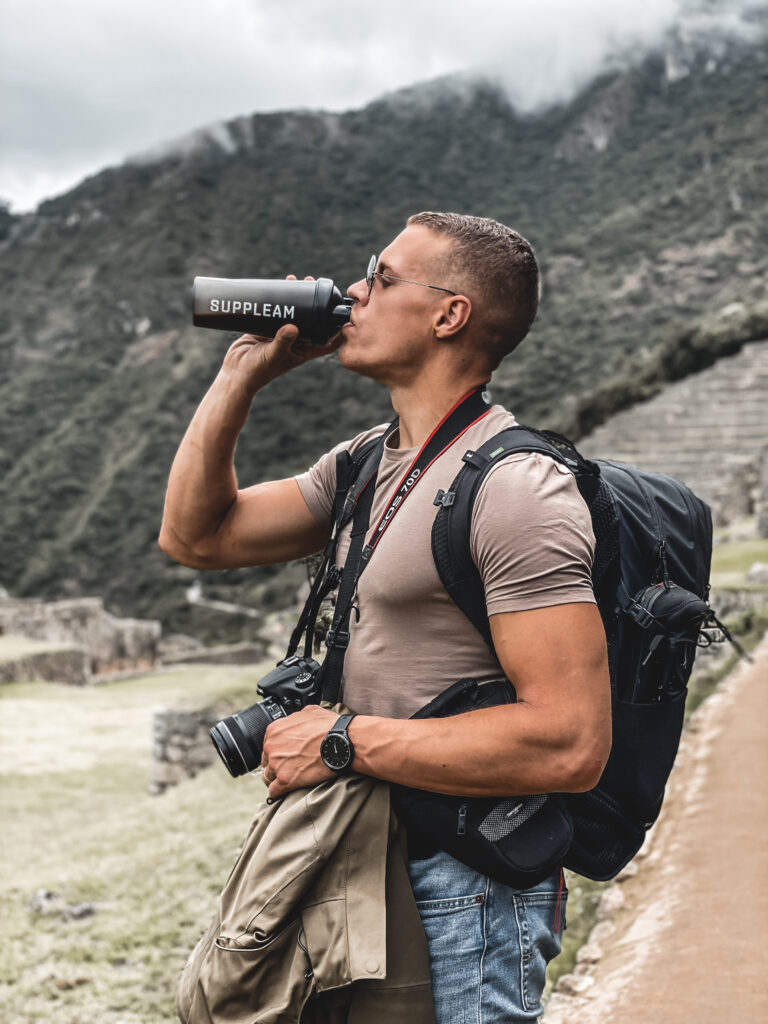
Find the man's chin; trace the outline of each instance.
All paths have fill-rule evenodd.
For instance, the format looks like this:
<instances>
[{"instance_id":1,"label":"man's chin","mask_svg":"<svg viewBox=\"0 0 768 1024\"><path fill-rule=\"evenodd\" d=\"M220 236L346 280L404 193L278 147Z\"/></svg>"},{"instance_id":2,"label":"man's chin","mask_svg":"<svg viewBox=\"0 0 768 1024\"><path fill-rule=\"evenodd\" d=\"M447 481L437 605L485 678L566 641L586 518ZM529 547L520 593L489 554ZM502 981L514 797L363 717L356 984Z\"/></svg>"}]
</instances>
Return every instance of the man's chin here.
<instances>
[{"instance_id":1,"label":"man's chin","mask_svg":"<svg viewBox=\"0 0 768 1024\"><path fill-rule=\"evenodd\" d=\"M355 351L355 346L350 343L350 339L346 339L339 348L337 353L339 361L345 368L352 369L357 369L358 364L362 362L360 358L360 353Z\"/></svg>"},{"instance_id":2,"label":"man's chin","mask_svg":"<svg viewBox=\"0 0 768 1024\"><path fill-rule=\"evenodd\" d=\"M375 380L379 380L375 364L366 361L365 356L365 351L360 351L347 340L338 350L338 359L342 366L350 371Z\"/></svg>"}]
</instances>

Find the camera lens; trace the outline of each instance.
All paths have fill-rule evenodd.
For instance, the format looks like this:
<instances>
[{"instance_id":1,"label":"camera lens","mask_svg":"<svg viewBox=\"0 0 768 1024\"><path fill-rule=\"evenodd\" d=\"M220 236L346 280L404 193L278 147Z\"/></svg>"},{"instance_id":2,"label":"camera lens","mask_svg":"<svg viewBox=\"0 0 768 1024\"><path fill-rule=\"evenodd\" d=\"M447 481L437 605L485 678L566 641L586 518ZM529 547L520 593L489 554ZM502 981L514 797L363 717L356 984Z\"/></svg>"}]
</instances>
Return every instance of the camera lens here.
<instances>
[{"instance_id":1,"label":"camera lens","mask_svg":"<svg viewBox=\"0 0 768 1024\"><path fill-rule=\"evenodd\" d=\"M271 698L265 699L233 715L225 717L210 730L211 739L218 753L232 777L237 777L257 769L261 762L264 738L267 728L271 722L287 714L278 702Z\"/></svg>"}]
</instances>

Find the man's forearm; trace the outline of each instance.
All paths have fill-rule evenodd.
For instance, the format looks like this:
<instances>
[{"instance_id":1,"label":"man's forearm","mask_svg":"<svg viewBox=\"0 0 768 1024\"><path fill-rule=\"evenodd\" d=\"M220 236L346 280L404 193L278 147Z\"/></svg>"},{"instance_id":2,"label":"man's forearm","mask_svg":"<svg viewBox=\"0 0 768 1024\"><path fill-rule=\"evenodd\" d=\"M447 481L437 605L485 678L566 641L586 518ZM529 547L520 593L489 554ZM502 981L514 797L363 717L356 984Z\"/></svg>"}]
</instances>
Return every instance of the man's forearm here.
<instances>
[{"instance_id":1,"label":"man's forearm","mask_svg":"<svg viewBox=\"0 0 768 1024\"><path fill-rule=\"evenodd\" d=\"M381 779L426 790L470 796L501 795L587 790L597 783L604 761L604 752L586 738L596 734L587 722L557 729L532 706L520 703L496 708L484 709L443 719L405 720L358 716L350 724L349 735L355 748L354 769Z\"/></svg>"},{"instance_id":2,"label":"man's forearm","mask_svg":"<svg viewBox=\"0 0 768 1024\"><path fill-rule=\"evenodd\" d=\"M182 550L193 552L200 541L216 531L236 496L238 487L234 466L234 452L238 437L247 419L253 395L237 377L222 370L216 378L200 404L181 442L170 472L160 539L161 547L170 553Z\"/></svg>"}]
</instances>

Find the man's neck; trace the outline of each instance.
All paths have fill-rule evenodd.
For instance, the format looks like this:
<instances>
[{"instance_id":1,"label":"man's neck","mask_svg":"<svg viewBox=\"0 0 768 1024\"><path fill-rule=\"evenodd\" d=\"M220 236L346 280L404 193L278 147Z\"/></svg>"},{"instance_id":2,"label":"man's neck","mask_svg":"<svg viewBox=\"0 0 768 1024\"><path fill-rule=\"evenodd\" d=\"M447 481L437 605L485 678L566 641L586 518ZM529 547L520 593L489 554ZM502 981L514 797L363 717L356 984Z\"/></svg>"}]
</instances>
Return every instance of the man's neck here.
<instances>
[{"instance_id":1,"label":"man's neck","mask_svg":"<svg viewBox=\"0 0 768 1024\"><path fill-rule=\"evenodd\" d=\"M390 392L393 408L399 417L399 449L421 447L437 425L460 400L476 387L482 385L484 381L467 379L450 387L439 387L417 384L401 388L391 388Z\"/></svg>"}]
</instances>

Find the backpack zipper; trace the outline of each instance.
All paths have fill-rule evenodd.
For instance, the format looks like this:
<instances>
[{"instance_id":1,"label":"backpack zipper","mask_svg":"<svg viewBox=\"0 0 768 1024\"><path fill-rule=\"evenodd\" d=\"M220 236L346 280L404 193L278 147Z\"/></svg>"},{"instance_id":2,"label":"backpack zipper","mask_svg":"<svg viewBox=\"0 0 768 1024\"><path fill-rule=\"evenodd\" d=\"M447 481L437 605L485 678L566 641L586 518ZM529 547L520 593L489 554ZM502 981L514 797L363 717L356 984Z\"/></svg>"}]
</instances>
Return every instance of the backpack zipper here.
<instances>
[{"instance_id":1,"label":"backpack zipper","mask_svg":"<svg viewBox=\"0 0 768 1024\"><path fill-rule=\"evenodd\" d=\"M466 836L466 827L467 803L460 805L458 812L458 820L457 835L462 836Z\"/></svg>"},{"instance_id":2,"label":"backpack zipper","mask_svg":"<svg viewBox=\"0 0 768 1024\"><path fill-rule=\"evenodd\" d=\"M634 479L635 484L642 495L655 526L656 534L658 564L657 569L661 568L663 585L668 588L670 583L666 555L666 540L664 536L658 510L639 474L635 474ZM631 475L621 463L609 462L611 466L633 479Z\"/></svg>"}]
</instances>

